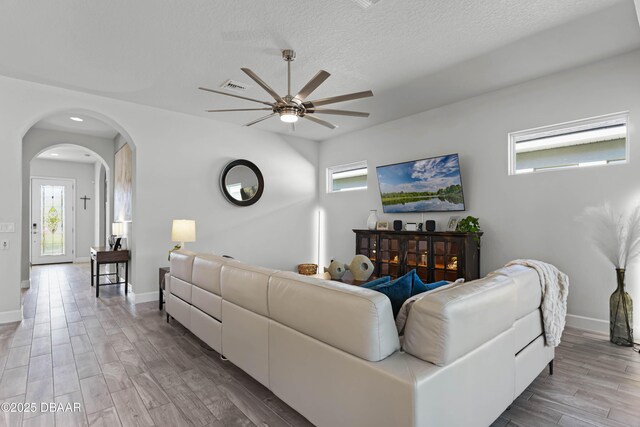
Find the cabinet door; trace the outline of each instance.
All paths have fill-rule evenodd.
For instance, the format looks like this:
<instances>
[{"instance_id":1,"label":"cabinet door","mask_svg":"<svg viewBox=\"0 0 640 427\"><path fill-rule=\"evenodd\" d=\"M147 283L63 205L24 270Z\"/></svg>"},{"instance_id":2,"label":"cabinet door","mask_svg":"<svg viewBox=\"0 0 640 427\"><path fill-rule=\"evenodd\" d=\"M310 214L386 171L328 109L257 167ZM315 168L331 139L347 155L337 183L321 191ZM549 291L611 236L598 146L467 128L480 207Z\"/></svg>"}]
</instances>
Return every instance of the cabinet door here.
<instances>
[{"instance_id":1,"label":"cabinet door","mask_svg":"<svg viewBox=\"0 0 640 427\"><path fill-rule=\"evenodd\" d=\"M367 256L372 262L374 266L374 271L373 275L378 276L379 267L378 258L378 238L376 234L364 233L356 233L356 254L361 254Z\"/></svg>"},{"instance_id":2,"label":"cabinet door","mask_svg":"<svg viewBox=\"0 0 640 427\"><path fill-rule=\"evenodd\" d=\"M395 278L402 274L401 263L403 262L401 250L401 241L399 237L393 235L381 234L379 237L379 245L378 250L379 256L378 260L379 270L378 276L386 276L388 275Z\"/></svg>"},{"instance_id":3,"label":"cabinet door","mask_svg":"<svg viewBox=\"0 0 640 427\"><path fill-rule=\"evenodd\" d=\"M406 242L406 272L415 269L418 275L423 282L427 283L431 281L429 271L432 267L430 263L429 250L429 238L426 236L421 236L418 235L414 236L410 236Z\"/></svg>"},{"instance_id":4,"label":"cabinet door","mask_svg":"<svg viewBox=\"0 0 640 427\"><path fill-rule=\"evenodd\" d=\"M432 247L433 277L434 281L446 280L450 281L454 281L464 276L462 270L464 250L463 246L464 242L463 239L452 237L433 237L432 240L433 249Z\"/></svg>"}]
</instances>

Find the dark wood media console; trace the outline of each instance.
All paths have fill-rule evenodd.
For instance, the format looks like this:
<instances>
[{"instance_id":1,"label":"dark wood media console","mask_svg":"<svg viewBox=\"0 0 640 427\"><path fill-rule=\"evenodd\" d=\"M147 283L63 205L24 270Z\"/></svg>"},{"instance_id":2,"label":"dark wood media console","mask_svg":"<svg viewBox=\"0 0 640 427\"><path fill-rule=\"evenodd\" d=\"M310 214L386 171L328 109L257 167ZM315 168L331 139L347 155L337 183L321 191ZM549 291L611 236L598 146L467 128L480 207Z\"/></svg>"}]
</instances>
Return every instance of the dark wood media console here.
<instances>
[{"instance_id":1,"label":"dark wood media console","mask_svg":"<svg viewBox=\"0 0 640 427\"><path fill-rule=\"evenodd\" d=\"M353 229L356 236L356 254L361 254L370 258L374 266L374 275L379 277L388 275L394 278L401 276L414 268L423 282L429 283L441 280L455 281L459 278L463 278L468 281L480 278L480 239L483 233L445 232L391 231Z\"/></svg>"}]
</instances>

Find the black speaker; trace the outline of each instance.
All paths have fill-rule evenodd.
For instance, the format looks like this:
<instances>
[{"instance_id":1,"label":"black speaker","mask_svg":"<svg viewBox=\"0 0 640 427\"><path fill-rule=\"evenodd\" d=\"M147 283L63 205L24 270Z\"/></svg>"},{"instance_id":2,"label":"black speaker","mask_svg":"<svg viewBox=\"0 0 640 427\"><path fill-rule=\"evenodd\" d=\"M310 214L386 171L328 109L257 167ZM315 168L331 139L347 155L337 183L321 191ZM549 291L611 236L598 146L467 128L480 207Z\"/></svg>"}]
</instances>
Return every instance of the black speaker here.
<instances>
[{"instance_id":1,"label":"black speaker","mask_svg":"<svg viewBox=\"0 0 640 427\"><path fill-rule=\"evenodd\" d=\"M434 220L427 220L425 223L425 227L426 231L430 232L434 232L436 228L436 224Z\"/></svg>"},{"instance_id":2,"label":"black speaker","mask_svg":"<svg viewBox=\"0 0 640 427\"><path fill-rule=\"evenodd\" d=\"M393 225L393 229L396 231L401 231L403 227L403 223L402 220L394 220Z\"/></svg>"}]
</instances>

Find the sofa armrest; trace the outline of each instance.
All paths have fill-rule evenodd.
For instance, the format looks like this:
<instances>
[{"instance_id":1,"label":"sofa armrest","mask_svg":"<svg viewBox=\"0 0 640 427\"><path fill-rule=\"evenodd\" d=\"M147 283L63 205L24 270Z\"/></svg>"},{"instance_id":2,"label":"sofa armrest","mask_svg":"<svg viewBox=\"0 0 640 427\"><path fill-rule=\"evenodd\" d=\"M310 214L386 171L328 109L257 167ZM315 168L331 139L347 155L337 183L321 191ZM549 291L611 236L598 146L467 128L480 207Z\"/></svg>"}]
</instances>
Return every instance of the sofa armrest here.
<instances>
[{"instance_id":1,"label":"sofa armrest","mask_svg":"<svg viewBox=\"0 0 640 427\"><path fill-rule=\"evenodd\" d=\"M439 366L445 366L473 350L512 327L515 319L516 292L512 280L505 276L491 276L424 297L414 303L407 320L403 348L409 354Z\"/></svg>"}]
</instances>

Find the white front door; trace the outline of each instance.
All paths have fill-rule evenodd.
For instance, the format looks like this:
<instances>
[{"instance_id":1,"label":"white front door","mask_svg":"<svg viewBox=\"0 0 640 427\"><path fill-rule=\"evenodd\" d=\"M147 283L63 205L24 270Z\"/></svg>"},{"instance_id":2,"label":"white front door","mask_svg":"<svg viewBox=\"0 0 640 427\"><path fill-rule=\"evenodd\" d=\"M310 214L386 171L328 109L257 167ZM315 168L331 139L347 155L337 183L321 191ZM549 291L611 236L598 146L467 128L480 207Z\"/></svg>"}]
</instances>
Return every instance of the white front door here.
<instances>
[{"instance_id":1,"label":"white front door","mask_svg":"<svg viewBox=\"0 0 640 427\"><path fill-rule=\"evenodd\" d=\"M72 180L56 179L32 178L31 195L31 220L30 224L31 240L31 265L72 262L74 258L74 195L74 184Z\"/></svg>"}]
</instances>

